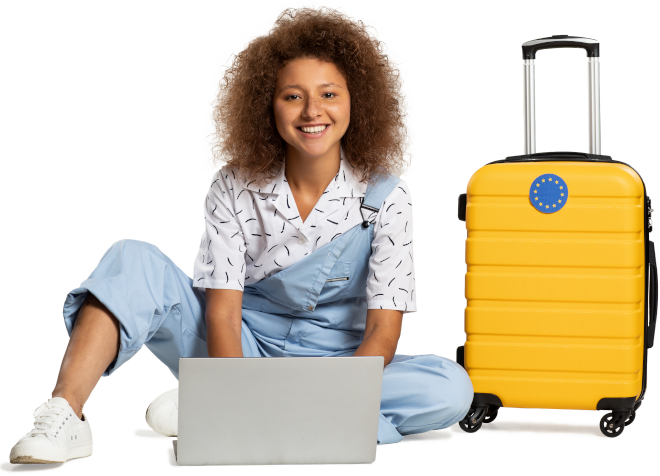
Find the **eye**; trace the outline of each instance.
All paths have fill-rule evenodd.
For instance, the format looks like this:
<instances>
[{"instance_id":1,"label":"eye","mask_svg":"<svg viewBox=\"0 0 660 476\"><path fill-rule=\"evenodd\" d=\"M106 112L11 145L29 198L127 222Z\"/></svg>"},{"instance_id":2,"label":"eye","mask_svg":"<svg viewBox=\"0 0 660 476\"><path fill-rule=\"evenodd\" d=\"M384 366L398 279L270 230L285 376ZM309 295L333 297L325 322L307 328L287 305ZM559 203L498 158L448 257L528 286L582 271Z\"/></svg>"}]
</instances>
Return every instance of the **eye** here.
<instances>
[{"instance_id":1,"label":"eye","mask_svg":"<svg viewBox=\"0 0 660 476\"><path fill-rule=\"evenodd\" d=\"M296 98L300 98L300 96L296 94L292 94L285 97L285 100L291 100Z\"/></svg>"},{"instance_id":2,"label":"eye","mask_svg":"<svg viewBox=\"0 0 660 476\"><path fill-rule=\"evenodd\" d=\"M323 98L329 99L337 96L336 95L336 94L331 92L327 92L323 94Z\"/></svg>"}]
</instances>

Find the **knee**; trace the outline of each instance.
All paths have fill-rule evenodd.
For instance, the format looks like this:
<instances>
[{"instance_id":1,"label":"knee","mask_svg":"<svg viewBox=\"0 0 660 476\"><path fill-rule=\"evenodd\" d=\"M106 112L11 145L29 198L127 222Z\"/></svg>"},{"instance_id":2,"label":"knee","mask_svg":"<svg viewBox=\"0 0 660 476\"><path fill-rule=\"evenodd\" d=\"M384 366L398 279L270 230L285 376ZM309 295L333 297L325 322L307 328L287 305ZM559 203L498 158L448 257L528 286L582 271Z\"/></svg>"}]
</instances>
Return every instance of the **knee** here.
<instances>
[{"instance_id":1,"label":"knee","mask_svg":"<svg viewBox=\"0 0 660 476\"><path fill-rule=\"evenodd\" d=\"M154 245L147 242L131 239L122 239L112 244L105 254L104 257L110 253L118 253L123 255L146 252L160 254L160 250Z\"/></svg>"},{"instance_id":2,"label":"knee","mask_svg":"<svg viewBox=\"0 0 660 476\"><path fill-rule=\"evenodd\" d=\"M131 239L123 239L113 243L112 247L118 247L122 249L132 248L156 248L155 246L149 243L142 241Z\"/></svg>"},{"instance_id":3,"label":"knee","mask_svg":"<svg viewBox=\"0 0 660 476\"><path fill-rule=\"evenodd\" d=\"M428 396L430 406L435 408L436 419L440 428L448 427L463 419L470 407L473 399L473 387L469 376L463 367L451 360L433 355L427 356L433 361L433 371Z\"/></svg>"},{"instance_id":4,"label":"knee","mask_svg":"<svg viewBox=\"0 0 660 476\"><path fill-rule=\"evenodd\" d=\"M457 363L450 361L452 365L452 369L450 373L451 387L451 399L447 400L450 407L448 413L452 415L451 422L447 426L454 424L463 419L468 412L473 400L474 392L471 380L465 369Z\"/></svg>"}]
</instances>

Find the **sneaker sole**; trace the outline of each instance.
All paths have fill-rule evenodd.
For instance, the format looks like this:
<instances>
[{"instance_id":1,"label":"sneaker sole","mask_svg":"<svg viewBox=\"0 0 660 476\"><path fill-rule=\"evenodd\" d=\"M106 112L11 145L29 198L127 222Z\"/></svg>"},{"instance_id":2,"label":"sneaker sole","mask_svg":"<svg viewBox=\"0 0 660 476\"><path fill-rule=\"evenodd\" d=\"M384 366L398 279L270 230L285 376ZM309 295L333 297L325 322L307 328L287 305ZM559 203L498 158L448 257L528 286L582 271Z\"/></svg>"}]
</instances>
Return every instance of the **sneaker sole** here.
<instances>
[{"instance_id":1,"label":"sneaker sole","mask_svg":"<svg viewBox=\"0 0 660 476\"><path fill-rule=\"evenodd\" d=\"M12 448L10 456L10 463L15 464L44 464L63 463L71 459L86 457L92 455L92 444L67 449L45 448L32 448L28 446L20 446Z\"/></svg>"}]
</instances>

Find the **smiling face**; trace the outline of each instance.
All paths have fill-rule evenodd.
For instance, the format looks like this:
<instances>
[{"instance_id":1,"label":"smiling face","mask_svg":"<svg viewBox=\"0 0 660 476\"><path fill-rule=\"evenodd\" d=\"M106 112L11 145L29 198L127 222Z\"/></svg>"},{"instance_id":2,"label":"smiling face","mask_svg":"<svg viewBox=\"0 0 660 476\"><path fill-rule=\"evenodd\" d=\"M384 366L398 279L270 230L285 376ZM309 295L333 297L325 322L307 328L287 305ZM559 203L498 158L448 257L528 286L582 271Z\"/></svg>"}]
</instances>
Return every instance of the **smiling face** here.
<instances>
[{"instance_id":1,"label":"smiling face","mask_svg":"<svg viewBox=\"0 0 660 476\"><path fill-rule=\"evenodd\" d=\"M287 145L287 155L294 153L309 158L318 158L330 155L339 155L340 140L348 128L350 117L350 97L345 79L334 64L325 62L312 58L299 58L290 61L278 71L278 75L273 103L276 126L279 133Z\"/></svg>"}]
</instances>

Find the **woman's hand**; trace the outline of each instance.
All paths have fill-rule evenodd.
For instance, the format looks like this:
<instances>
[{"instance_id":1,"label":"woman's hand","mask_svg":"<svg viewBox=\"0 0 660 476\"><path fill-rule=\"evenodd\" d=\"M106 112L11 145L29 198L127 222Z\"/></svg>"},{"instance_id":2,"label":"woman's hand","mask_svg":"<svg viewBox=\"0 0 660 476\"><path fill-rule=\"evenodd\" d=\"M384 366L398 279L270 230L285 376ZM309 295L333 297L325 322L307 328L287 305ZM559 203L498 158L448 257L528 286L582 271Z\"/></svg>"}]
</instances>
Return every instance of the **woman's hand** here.
<instances>
[{"instance_id":1,"label":"woman's hand","mask_svg":"<svg viewBox=\"0 0 660 476\"><path fill-rule=\"evenodd\" d=\"M384 309L369 309L367 312L366 327L363 341L353 356L384 356L384 366L389 364L395 353L401 331L403 311Z\"/></svg>"},{"instance_id":2,"label":"woman's hand","mask_svg":"<svg viewBox=\"0 0 660 476\"><path fill-rule=\"evenodd\" d=\"M241 336L242 322L242 291L223 289L206 289L206 311L205 315L207 327L207 346L209 357L243 357Z\"/></svg>"}]
</instances>

